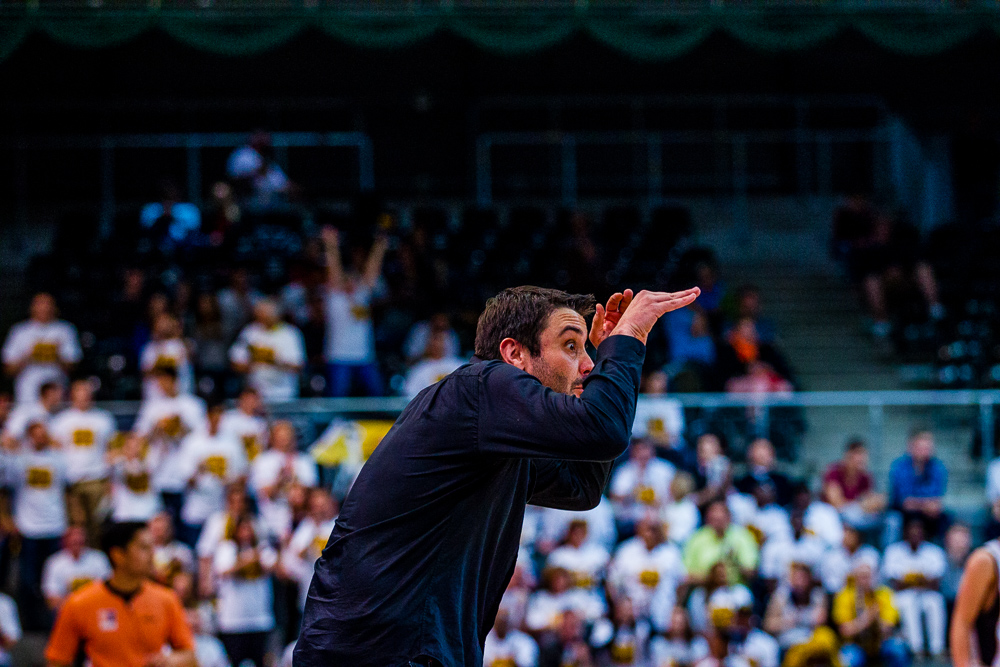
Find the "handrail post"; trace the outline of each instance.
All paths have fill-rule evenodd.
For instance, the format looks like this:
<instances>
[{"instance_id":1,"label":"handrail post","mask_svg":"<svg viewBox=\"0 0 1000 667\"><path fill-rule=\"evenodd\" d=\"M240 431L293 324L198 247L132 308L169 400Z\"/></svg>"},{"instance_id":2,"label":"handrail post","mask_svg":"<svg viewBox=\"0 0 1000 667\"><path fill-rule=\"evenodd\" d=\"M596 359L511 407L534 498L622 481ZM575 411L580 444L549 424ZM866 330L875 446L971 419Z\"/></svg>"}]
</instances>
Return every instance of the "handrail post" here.
<instances>
[{"instance_id":1,"label":"handrail post","mask_svg":"<svg viewBox=\"0 0 1000 667\"><path fill-rule=\"evenodd\" d=\"M993 458L998 454L995 450L993 403L991 398L984 396L980 398L979 405L980 428L982 443L982 451L983 457Z\"/></svg>"}]
</instances>

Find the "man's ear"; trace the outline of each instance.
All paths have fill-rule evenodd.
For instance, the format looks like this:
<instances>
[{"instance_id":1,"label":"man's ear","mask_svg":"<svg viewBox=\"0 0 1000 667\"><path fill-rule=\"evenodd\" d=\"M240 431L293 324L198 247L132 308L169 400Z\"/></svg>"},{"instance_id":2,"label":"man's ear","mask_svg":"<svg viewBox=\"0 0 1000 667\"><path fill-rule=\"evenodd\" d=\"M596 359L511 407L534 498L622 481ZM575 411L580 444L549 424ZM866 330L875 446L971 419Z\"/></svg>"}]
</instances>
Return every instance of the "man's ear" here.
<instances>
[{"instance_id":1,"label":"man's ear","mask_svg":"<svg viewBox=\"0 0 1000 667\"><path fill-rule=\"evenodd\" d=\"M501 359L506 363L514 366L522 370L526 370L527 351L521 343L509 337L502 340L500 344L500 351Z\"/></svg>"}]
</instances>

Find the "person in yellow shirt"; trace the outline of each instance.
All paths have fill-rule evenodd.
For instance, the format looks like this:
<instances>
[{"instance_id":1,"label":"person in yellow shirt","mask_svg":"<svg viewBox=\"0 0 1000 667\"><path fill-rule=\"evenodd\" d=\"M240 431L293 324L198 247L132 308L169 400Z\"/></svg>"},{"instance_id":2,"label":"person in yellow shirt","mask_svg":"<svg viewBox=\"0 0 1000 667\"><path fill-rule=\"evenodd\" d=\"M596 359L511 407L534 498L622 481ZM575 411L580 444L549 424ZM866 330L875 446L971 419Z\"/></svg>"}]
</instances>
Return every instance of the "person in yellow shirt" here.
<instances>
[{"instance_id":1,"label":"person in yellow shirt","mask_svg":"<svg viewBox=\"0 0 1000 667\"><path fill-rule=\"evenodd\" d=\"M863 667L873 660L880 660L887 667L909 667L911 658L905 643L895 634L899 621L899 613L893 605L891 589L883 586L875 587L872 567L867 563L862 562L855 567L844 588L835 596L832 612L832 619L845 643L841 650L841 661L845 667Z\"/></svg>"}]
</instances>

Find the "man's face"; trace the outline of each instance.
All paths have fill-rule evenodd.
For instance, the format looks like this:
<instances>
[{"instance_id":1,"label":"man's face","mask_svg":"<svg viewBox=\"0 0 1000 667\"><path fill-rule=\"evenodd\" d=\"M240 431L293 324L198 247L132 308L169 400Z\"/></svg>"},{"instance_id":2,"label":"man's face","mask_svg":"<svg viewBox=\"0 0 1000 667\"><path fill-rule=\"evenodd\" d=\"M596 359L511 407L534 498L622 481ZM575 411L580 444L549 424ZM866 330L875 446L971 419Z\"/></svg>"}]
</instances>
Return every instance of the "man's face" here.
<instances>
[{"instance_id":1,"label":"man's face","mask_svg":"<svg viewBox=\"0 0 1000 667\"><path fill-rule=\"evenodd\" d=\"M84 411L89 409L92 404L93 392L93 388L89 382L83 381L77 381L71 386L70 393L70 399L72 404L76 409Z\"/></svg>"},{"instance_id":2,"label":"man's face","mask_svg":"<svg viewBox=\"0 0 1000 667\"><path fill-rule=\"evenodd\" d=\"M913 459L917 461L924 462L928 461L933 456L934 450L934 443L933 436L929 433L921 433L914 437L910 443L910 452Z\"/></svg>"},{"instance_id":3,"label":"man's face","mask_svg":"<svg viewBox=\"0 0 1000 667\"><path fill-rule=\"evenodd\" d=\"M134 537L124 550L120 566L124 571L133 576L148 577L153 574L153 565L154 547L152 537L147 528L136 533Z\"/></svg>"},{"instance_id":4,"label":"man's face","mask_svg":"<svg viewBox=\"0 0 1000 667\"><path fill-rule=\"evenodd\" d=\"M858 448L849 452L846 456L846 462L849 467L855 470L863 470L867 469L868 463L868 454L866 449L862 448Z\"/></svg>"},{"instance_id":5,"label":"man's face","mask_svg":"<svg viewBox=\"0 0 1000 667\"><path fill-rule=\"evenodd\" d=\"M586 351L587 325L583 317L570 308L561 308L552 313L540 336L540 355L535 357L528 354L525 358L525 371L539 379L543 385L560 393L573 395L578 397L582 394L584 377L595 367Z\"/></svg>"},{"instance_id":6,"label":"man's face","mask_svg":"<svg viewBox=\"0 0 1000 667\"><path fill-rule=\"evenodd\" d=\"M33 298L30 307L30 314L32 319L38 322L45 323L50 322L55 319L56 308L54 299L48 294L44 293L40 293Z\"/></svg>"},{"instance_id":7,"label":"man's face","mask_svg":"<svg viewBox=\"0 0 1000 667\"><path fill-rule=\"evenodd\" d=\"M755 466L769 470L773 467L775 457L773 447L769 441L764 439L758 439L752 443L748 456L750 463Z\"/></svg>"}]
</instances>

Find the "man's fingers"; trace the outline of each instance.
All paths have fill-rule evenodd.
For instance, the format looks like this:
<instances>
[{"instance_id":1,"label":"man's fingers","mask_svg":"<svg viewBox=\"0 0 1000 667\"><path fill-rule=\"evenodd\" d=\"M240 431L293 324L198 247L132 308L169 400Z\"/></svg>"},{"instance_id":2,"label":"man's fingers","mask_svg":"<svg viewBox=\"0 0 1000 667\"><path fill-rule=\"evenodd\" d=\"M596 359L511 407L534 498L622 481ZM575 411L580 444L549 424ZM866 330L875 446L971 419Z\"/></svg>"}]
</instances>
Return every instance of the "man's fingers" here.
<instances>
[{"instance_id":1,"label":"man's fingers","mask_svg":"<svg viewBox=\"0 0 1000 667\"><path fill-rule=\"evenodd\" d=\"M659 311L663 314L684 308L694 302L697 298L699 294L689 294L681 298L673 298L657 304Z\"/></svg>"},{"instance_id":2,"label":"man's fingers","mask_svg":"<svg viewBox=\"0 0 1000 667\"><path fill-rule=\"evenodd\" d=\"M628 308L632 301L634 297L633 291L630 289L625 289L623 295L623 297L621 301L618 306L618 311L623 313Z\"/></svg>"},{"instance_id":3,"label":"man's fingers","mask_svg":"<svg viewBox=\"0 0 1000 667\"><path fill-rule=\"evenodd\" d=\"M610 313L617 312L621 310L619 306L625 296L619 292L612 295L607 302L606 311Z\"/></svg>"},{"instance_id":4,"label":"man's fingers","mask_svg":"<svg viewBox=\"0 0 1000 667\"><path fill-rule=\"evenodd\" d=\"M589 336L590 341L594 344L595 347L599 345L601 333L604 327L605 317L605 312L604 308L601 304L597 304Z\"/></svg>"}]
</instances>

